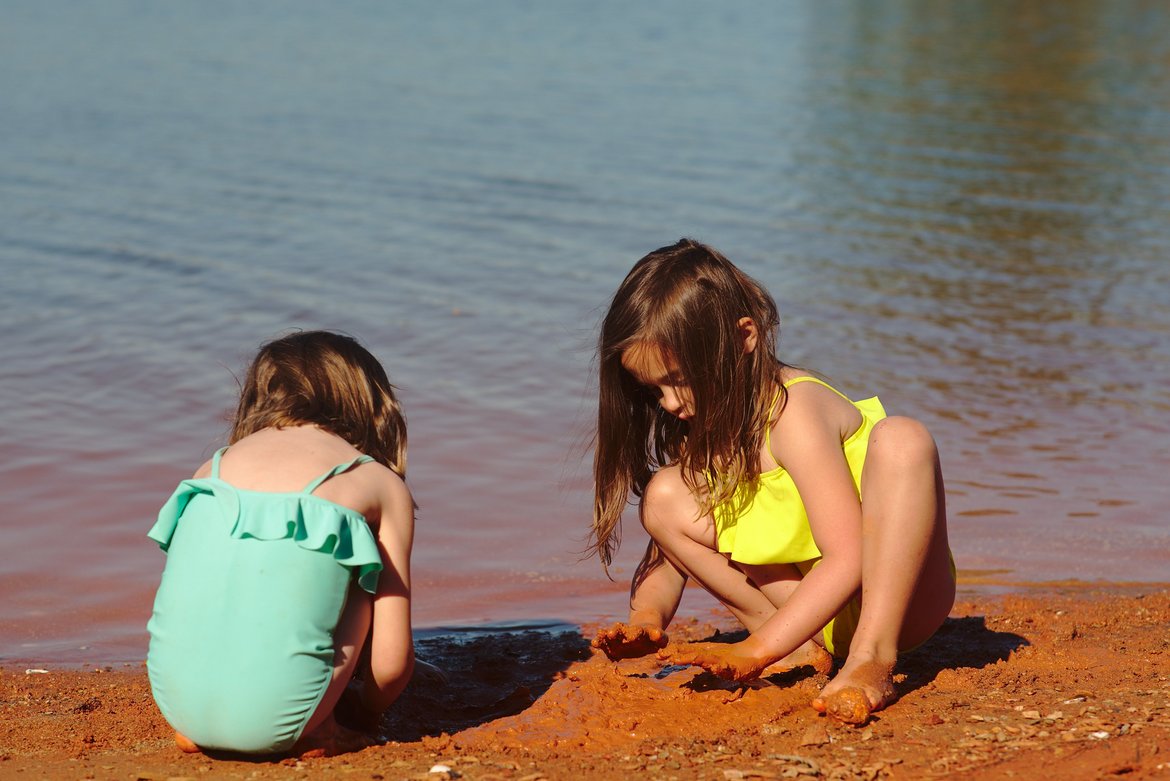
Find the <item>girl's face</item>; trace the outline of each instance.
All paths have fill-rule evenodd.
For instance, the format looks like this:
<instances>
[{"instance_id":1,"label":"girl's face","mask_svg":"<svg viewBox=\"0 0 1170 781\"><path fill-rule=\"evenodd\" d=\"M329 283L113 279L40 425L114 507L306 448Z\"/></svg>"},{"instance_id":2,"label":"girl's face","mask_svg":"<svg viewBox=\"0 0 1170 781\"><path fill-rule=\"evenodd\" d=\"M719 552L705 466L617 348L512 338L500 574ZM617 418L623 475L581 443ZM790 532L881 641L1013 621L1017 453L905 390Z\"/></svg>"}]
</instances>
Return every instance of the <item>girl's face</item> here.
<instances>
[{"instance_id":1,"label":"girl's face","mask_svg":"<svg viewBox=\"0 0 1170 781\"><path fill-rule=\"evenodd\" d=\"M622 352L621 361L623 368L632 375L636 381L650 390L656 396L662 409L684 421L690 419L694 413L694 399L690 388L681 374L677 362L671 354L656 344L645 342L640 342Z\"/></svg>"}]
</instances>

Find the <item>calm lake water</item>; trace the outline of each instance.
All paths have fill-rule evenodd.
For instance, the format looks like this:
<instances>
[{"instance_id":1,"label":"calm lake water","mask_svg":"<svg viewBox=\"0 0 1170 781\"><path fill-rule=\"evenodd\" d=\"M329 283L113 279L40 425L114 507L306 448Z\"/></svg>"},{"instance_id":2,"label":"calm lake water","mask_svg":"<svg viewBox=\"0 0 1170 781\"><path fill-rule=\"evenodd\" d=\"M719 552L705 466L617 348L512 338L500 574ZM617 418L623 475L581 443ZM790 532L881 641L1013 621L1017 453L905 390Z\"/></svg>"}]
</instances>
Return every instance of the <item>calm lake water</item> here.
<instances>
[{"instance_id":1,"label":"calm lake water","mask_svg":"<svg viewBox=\"0 0 1170 781\"><path fill-rule=\"evenodd\" d=\"M633 261L685 234L714 244L767 285L782 309L781 357L825 373L852 395L879 393L890 410L923 418L937 436L948 479L952 542L960 570L1003 570L1002 579L1170 580L1170 5L1154 2L645 2L70 3L7 3L0 29L0 327L0 486L5 544L0 560L0 661L101 662L142 659L147 616L164 557L144 536L165 496L222 442L239 375L258 344L297 326L354 333L382 359L402 394L411 426L410 483L421 506L414 559L418 626L514 621L584 621L622 617L629 569L644 545L641 529L629 523L617 583L606 582L596 561L580 561L591 505L588 438L593 404L591 348L603 306Z\"/></svg>"}]
</instances>

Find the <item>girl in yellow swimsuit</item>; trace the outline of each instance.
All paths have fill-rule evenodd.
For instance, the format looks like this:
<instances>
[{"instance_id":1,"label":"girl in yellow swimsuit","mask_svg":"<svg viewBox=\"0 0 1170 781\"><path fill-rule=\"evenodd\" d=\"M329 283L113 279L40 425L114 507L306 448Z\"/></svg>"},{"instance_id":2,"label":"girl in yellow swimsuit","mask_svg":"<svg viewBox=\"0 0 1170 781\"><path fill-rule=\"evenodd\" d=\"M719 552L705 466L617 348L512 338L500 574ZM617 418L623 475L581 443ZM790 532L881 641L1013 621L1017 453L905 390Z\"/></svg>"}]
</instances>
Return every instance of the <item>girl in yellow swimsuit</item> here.
<instances>
[{"instance_id":1,"label":"girl in yellow swimsuit","mask_svg":"<svg viewBox=\"0 0 1170 781\"><path fill-rule=\"evenodd\" d=\"M641 258L618 288L603 323L599 343L599 414L594 466L595 494L593 549L608 566L620 540L620 518L631 494L640 497L640 518L651 539L631 586L629 621L600 631L593 644L615 659L651 653L740 681L806 663L828 672L832 654L845 659L842 668L811 704L844 721L861 722L894 700L893 671L898 652L920 645L937 630L954 604L955 576L947 539L943 483L936 446L924 425L907 417L888 417L877 398L855 403L809 373L774 357L778 315L770 294L713 248L685 239ZM740 643L669 645L666 631L690 577L721 601L751 633Z\"/></svg>"}]
</instances>

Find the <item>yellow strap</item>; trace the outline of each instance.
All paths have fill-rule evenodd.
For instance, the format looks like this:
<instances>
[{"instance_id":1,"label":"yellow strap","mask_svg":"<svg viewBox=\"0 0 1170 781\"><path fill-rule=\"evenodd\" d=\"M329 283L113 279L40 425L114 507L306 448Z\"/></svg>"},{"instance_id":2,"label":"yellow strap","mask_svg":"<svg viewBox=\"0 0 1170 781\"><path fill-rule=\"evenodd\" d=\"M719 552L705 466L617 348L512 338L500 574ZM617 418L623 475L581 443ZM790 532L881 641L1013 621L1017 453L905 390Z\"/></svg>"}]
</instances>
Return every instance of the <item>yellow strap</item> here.
<instances>
[{"instance_id":1,"label":"yellow strap","mask_svg":"<svg viewBox=\"0 0 1170 781\"><path fill-rule=\"evenodd\" d=\"M852 402L847 396L820 379L812 376L799 376L785 383L783 387L788 388L797 383L808 381L816 383L825 387L832 391L846 400Z\"/></svg>"},{"instance_id":2,"label":"yellow strap","mask_svg":"<svg viewBox=\"0 0 1170 781\"><path fill-rule=\"evenodd\" d=\"M787 389L798 383L805 382L813 382L829 389L847 401L853 404L851 399L827 383L815 377L806 375L796 377L783 384L783 388ZM769 425L766 431L765 440L765 446L767 451L778 464L779 463L771 449L770 440L770 434L771 426ZM772 403L773 411L779 399L779 390L776 397Z\"/></svg>"}]
</instances>

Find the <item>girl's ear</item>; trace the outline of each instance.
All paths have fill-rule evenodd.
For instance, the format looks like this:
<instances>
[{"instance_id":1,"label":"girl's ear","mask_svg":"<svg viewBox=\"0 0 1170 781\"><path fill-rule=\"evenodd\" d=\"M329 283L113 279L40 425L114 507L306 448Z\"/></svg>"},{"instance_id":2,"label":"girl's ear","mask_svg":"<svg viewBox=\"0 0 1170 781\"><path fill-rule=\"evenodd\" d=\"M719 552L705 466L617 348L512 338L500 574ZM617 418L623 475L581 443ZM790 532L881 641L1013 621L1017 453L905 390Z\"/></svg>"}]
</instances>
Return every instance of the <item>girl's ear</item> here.
<instances>
[{"instance_id":1,"label":"girl's ear","mask_svg":"<svg viewBox=\"0 0 1170 781\"><path fill-rule=\"evenodd\" d=\"M737 322L737 327L743 342L743 349L745 354L749 354L755 351L758 340L758 330L756 325L750 317L742 317Z\"/></svg>"}]
</instances>

